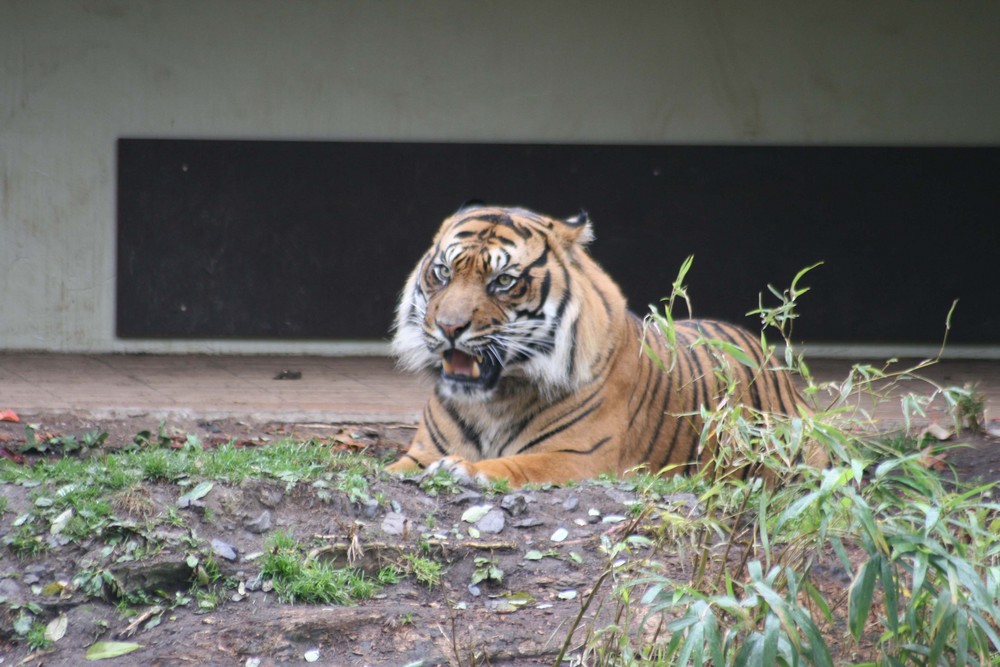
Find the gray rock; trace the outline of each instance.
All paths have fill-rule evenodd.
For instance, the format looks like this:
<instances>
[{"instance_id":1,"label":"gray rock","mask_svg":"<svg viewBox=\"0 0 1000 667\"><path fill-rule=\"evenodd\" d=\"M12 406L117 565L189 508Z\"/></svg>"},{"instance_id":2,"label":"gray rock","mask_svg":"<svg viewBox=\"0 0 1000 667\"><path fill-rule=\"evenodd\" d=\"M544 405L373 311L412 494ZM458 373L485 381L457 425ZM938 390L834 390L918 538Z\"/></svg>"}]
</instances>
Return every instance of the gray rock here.
<instances>
[{"instance_id":1,"label":"gray rock","mask_svg":"<svg viewBox=\"0 0 1000 667\"><path fill-rule=\"evenodd\" d=\"M404 514L397 512L388 512L382 522L381 527L382 531L388 535L401 535L405 532L408 519Z\"/></svg>"},{"instance_id":2,"label":"gray rock","mask_svg":"<svg viewBox=\"0 0 1000 667\"><path fill-rule=\"evenodd\" d=\"M6 599L8 602L21 603L24 599L22 595L21 587L16 580L5 578L0 580L0 599Z\"/></svg>"},{"instance_id":3,"label":"gray rock","mask_svg":"<svg viewBox=\"0 0 1000 667\"><path fill-rule=\"evenodd\" d=\"M524 495L518 494L507 494L501 500L500 507L514 517L518 516L526 512L528 508L527 500Z\"/></svg>"},{"instance_id":4,"label":"gray rock","mask_svg":"<svg viewBox=\"0 0 1000 667\"><path fill-rule=\"evenodd\" d=\"M461 505L475 503L482 499L483 494L475 491L466 491L453 497L449 500L449 504L456 505Z\"/></svg>"},{"instance_id":5,"label":"gray rock","mask_svg":"<svg viewBox=\"0 0 1000 667\"><path fill-rule=\"evenodd\" d=\"M280 503L284 496L284 493L281 489L269 486L264 486L259 489L259 502L266 507L274 508Z\"/></svg>"},{"instance_id":6,"label":"gray rock","mask_svg":"<svg viewBox=\"0 0 1000 667\"><path fill-rule=\"evenodd\" d=\"M493 508L474 525L481 533L492 534L498 534L505 528L505 516L503 511L498 508Z\"/></svg>"},{"instance_id":7,"label":"gray rock","mask_svg":"<svg viewBox=\"0 0 1000 667\"><path fill-rule=\"evenodd\" d=\"M233 561L237 560L237 554L235 548L222 540L216 539L211 539L211 546L213 553L217 556L226 560Z\"/></svg>"},{"instance_id":8,"label":"gray rock","mask_svg":"<svg viewBox=\"0 0 1000 667\"><path fill-rule=\"evenodd\" d=\"M271 512L265 508L259 516L252 520L248 521L244 524L245 529L256 534L263 534L272 528L272 519Z\"/></svg>"},{"instance_id":9,"label":"gray rock","mask_svg":"<svg viewBox=\"0 0 1000 667\"><path fill-rule=\"evenodd\" d=\"M620 503L628 503L634 501L636 498L635 492L625 491L615 488L607 488L605 491L605 495L609 498Z\"/></svg>"},{"instance_id":10,"label":"gray rock","mask_svg":"<svg viewBox=\"0 0 1000 667\"><path fill-rule=\"evenodd\" d=\"M379 509L379 503L375 500L370 500L361 504L360 509L360 513L363 518L370 519L374 519Z\"/></svg>"},{"instance_id":11,"label":"gray rock","mask_svg":"<svg viewBox=\"0 0 1000 667\"><path fill-rule=\"evenodd\" d=\"M697 498L694 494L686 493L677 493L666 496L662 499L663 503L668 505L677 512L692 517L696 517L700 516L702 512L702 508Z\"/></svg>"},{"instance_id":12,"label":"gray rock","mask_svg":"<svg viewBox=\"0 0 1000 667\"><path fill-rule=\"evenodd\" d=\"M245 590L250 591L257 591L261 589L263 581L263 573L258 573L253 577L249 579L245 582Z\"/></svg>"},{"instance_id":13,"label":"gray rock","mask_svg":"<svg viewBox=\"0 0 1000 667\"><path fill-rule=\"evenodd\" d=\"M569 512L573 511L578 507L579 503L579 499L575 496L570 496L564 501L562 505L563 509Z\"/></svg>"},{"instance_id":14,"label":"gray rock","mask_svg":"<svg viewBox=\"0 0 1000 667\"><path fill-rule=\"evenodd\" d=\"M512 525L517 528L530 528L540 526L544 524L544 521L536 517L530 517L518 521L513 523Z\"/></svg>"}]
</instances>

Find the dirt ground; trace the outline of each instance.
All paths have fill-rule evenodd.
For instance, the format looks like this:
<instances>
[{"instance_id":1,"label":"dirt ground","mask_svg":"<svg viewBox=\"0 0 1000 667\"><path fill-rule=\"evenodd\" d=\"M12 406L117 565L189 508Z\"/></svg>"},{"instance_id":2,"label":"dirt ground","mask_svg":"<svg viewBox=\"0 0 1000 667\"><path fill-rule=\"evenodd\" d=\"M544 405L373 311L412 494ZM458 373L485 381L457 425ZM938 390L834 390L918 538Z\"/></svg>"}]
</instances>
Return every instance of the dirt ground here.
<instances>
[{"instance_id":1,"label":"dirt ground","mask_svg":"<svg viewBox=\"0 0 1000 667\"><path fill-rule=\"evenodd\" d=\"M52 582L69 581L84 565L100 561L102 542L69 543L28 560L18 560L0 546L0 596L10 604L37 603L45 620L66 614L67 632L50 650L33 652L10 632L10 619L0 617L0 665L79 665L95 640L138 642L142 648L125 656L101 661L110 665L284 665L313 661L326 665L551 665L608 561L600 549L602 535L618 539L630 523L627 509L636 496L628 481L485 496L473 491L430 496L412 482L389 478L372 482L372 490L387 500L376 507L353 504L345 498L321 499L314 488L300 484L288 491L282 482L254 480L235 486L218 485L187 518L191 533L232 546L234 558L219 557L222 574L243 584L210 611L189 603L157 614L124 613L112 603L74 591L49 596L40 590ZM353 564L372 570L427 541L447 565L441 585L430 589L412 578L384 587L376 597L352 606L288 605L260 586L258 557L269 534L279 529L326 544L325 555L340 554L355 535L362 549ZM197 435L208 445L231 440L259 443L292 435L299 439L328 438L346 430L377 453L403 448L413 431L408 426L220 423L171 423L170 428ZM21 417L22 424L0 423L0 446L12 452L25 440L24 423L36 423L46 432L66 435L108 431L107 447L121 446L143 430L156 431L160 423L145 418L95 422L67 416ZM184 560L183 533L160 536L178 549L167 548L146 559L119 564L114 572L125 587L186 590L194 573ZM969 444L949 450L946 461L962 479L1000 480L1000 439L974 435L955 441ZM576 649L587 632L612 622L616 609L606 582L569 644ZM0 536L11 529L12 521L30 506L27 488L0 483L8 508L0 520ZM462 515L472 506L492 505L491 523L480 524L479 537L470 538ZM175 485L148 485L153 512L176 505L178 489ZM503 572L503 581L471 585L477 558L488 558ZM822 564L828 589L847 590L844 571L833 561ZM681 575L689 562L681 555L666 566ZM253 526L264 512L268 514L268 529ZM854 651L845 641L843 658ZM566 538L552 540L562 528Z\"/></svg>"}]
</instances>

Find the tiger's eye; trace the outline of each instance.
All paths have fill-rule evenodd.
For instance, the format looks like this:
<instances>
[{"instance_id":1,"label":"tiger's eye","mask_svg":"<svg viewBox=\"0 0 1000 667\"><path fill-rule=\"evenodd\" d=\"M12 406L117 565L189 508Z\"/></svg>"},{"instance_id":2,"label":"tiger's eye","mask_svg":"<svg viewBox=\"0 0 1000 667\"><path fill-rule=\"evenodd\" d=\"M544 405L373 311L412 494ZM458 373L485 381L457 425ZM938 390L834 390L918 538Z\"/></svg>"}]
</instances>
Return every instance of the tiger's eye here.
<instances>
[{"instance_id":1,"label":"tiger's eye","mask_svg":"<svg viewBox=\"0 0 1000 667\"><path fill-rule=\"evenodd\" d=\"M508 274L502 274L497 277L494 282L496 286L500 289L506 289L511 287L516 281L516 277Z\"/></svg>"},{"instance_id":2,"label":"tiger's eye","mask_svg":"<svg viewBox=\"0 0 1000 667\"><path fill-rule=\"evenodd\" d=\"M436 279L441 282L447 282L450 278L452 274L452 270L449 266L442 264L436 264L433 268L433 272Z\"/></svg>"}]
</instances>

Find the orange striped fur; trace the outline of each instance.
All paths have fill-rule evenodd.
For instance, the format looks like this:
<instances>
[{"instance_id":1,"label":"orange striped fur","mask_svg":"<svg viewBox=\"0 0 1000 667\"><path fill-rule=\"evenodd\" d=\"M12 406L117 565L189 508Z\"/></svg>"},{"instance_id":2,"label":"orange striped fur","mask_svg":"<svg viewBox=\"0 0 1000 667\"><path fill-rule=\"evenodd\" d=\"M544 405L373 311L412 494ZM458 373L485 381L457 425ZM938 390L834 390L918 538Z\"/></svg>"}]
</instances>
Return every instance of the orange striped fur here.
<instances>
[{"instance_id":1,"label":"orange striped fur","mask_svg":"<svg viewBox=\"0 0 1000 667\"><path fill-rule=\"evenodd\" d=\"M730 358L727 365L738 381L730 397L765 412L797 415L800 399L787 373L769 367L756 339L744 329L717 321L689 320L676 323L676 346L672 353L662 336L629 311L620 289L586 252L593 233L585 214L563 221L522 209L476 207L464 209L445 221L404 287L396 318L393 348L403 368L433 374L436 384L410 448L390 469L397 472L446 468L465 479L508 478L514 486L530 482L563 482L609 473L621 474L644 463L652 470L681 471L711 455L710 446L699 452L700 406L716 406L723 388L714 370L726 359L707 345L691 345L700 338L714 338L740 346L759 366L756 371ZM641 349L644 338L668 368L662 368Z\"/></svg>"}]
</instances>

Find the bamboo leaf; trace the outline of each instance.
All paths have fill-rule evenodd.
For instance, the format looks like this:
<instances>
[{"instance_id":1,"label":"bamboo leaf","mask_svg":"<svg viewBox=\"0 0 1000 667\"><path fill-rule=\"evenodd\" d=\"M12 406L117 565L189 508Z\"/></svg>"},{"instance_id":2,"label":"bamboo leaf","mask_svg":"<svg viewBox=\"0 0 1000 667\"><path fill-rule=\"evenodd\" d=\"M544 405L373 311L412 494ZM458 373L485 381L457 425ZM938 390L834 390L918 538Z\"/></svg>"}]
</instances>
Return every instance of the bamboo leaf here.
<instances>
[{"instance_id":1,"label":"bamboo leaf","mask_svg":"<svg viewBox=\"0 0 1000 667\"><path fill-rule=\"evenodd\" d=\"M898 632L898 597L895 572L888 558L879 558L880 562L880 575L883 591L883 603L885 607L886 617L889 631L895 636Z\"/></svg>"},{"instance_id":2,"label":"bamboo leaf","mask_svg":"<svg viewBox=\"0 0 1000 667\"><path fill-rule=\"evenodd\" d=\"M871 608L876 573L878 563L874 560L870 559L861 566L849 592L848 622L850 631L855 640L860 640Z\"/></svg>"},{"instance_id":3,"label":"bamboo leaf","mask_svg":"<svg viewBox=\"0 0 1000 667\"><path fill-rule=\"evenodd\" d=\"M769 614L765 620L764 633L761 652L762 665L775 665L780 625L778 618L774 614Z\"/></svg>"}]
</instances>

